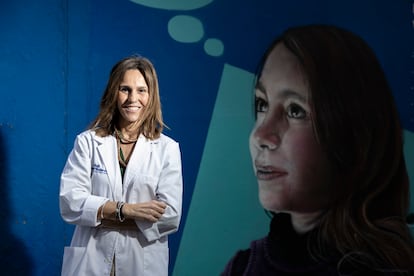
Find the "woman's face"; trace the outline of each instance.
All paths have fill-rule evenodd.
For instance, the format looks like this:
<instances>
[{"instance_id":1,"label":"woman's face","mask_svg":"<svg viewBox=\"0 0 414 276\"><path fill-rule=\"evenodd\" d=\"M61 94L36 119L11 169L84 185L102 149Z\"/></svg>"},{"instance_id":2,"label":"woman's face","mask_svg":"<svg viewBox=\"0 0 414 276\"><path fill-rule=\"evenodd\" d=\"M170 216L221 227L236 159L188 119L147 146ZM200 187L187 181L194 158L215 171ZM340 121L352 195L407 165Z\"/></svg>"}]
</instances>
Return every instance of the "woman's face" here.
<instances>
[{"instance_id":1,"label":"woman's face","mask_svg":"<svg viewBox=\"0 0 414 276\"><path fill-rule=\"evenodd\" d=\"M123 79L119 86L118 96L117 101L117 105L120 115L120 122L119 120L120 127L124 127L133 124L138 121L139 118L148 102L149 98L149 93L147 84L143 76L139 70L136 69L126 70Z\"/></svg>"},{"instance_id":2,"label":"woman's face","mask_svg":"<svg viewBox=\"0 0 414 276\"><path fill-rule=\"evenodd\" d=\"M259 190L259 196L261 203L265 209L276 212L296 212L305 213L318 211L326 208L331 199L330 195L329 168L327 159L316 139L313 129L311 106L309 102L309 91L306 78L296 57L282 44L278 44L267 58L262 73L255 90L255 108L257 119L250 136L250 150L255 173L257 177Z\"/></svg>"}]
</instances>

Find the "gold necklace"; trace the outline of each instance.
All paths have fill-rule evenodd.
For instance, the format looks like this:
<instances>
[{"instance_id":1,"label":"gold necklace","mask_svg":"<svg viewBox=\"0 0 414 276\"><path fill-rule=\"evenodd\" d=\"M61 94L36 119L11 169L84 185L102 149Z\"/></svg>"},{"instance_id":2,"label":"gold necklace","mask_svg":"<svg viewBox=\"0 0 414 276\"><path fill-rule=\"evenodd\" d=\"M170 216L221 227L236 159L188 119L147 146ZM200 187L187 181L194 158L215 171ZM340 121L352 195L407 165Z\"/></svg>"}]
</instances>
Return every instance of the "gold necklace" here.
<instances>
[{"instance_id":1,"label":"gold necklace","mask_svg":"<svg viewBox=\"0 0 414 276\"><path fill-rule=\"evenodd\" d=\"M117 129L115 127L115 133L117 138L119 139L120 143L124 144L128 144L135 143L138 139L138 137L134 139L128 139L124 137L123 136L121 132Z\"/></svg>"},{"instance_id":2,"label":"gold necklace","mask_svg":"<svg viewBox=\"0 0 414 276\"><path fill-rule=\"evenodd\" d=\"M117 140L118 154L118 159L121 166L121 172L123 173L122 169L123 170L125 170L133 151L136 144L135 142L131 143L122 144L119 138L117 136ZM132 144L131 148L127 151L127 155L125 155L121 145L124 145L128 147Z\"/></svg>"}]
</instances>

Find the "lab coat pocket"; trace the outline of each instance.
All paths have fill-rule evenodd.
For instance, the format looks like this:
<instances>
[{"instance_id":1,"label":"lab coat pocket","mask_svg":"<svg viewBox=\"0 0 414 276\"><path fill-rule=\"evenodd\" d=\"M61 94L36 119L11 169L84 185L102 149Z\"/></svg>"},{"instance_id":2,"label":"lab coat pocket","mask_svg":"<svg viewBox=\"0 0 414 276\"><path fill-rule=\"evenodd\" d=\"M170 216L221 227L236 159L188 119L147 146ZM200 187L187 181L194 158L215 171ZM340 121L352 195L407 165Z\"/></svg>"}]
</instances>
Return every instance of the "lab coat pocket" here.
<instances>
[{"instance_id":1,"label":"lab coat pocket","mask_svg":"<svg viewBox=\"0 0 414 276\"><path fill-rule=\"evenodd\" d=\"M64 250L63 262L62 267L62 274L60 275L64 276L79 275L78 270L79 270L81 266L80 265L84 257L86 251L86 247L65 247Z\"/></svg>"},{"instance_id":2,"label":"lab coat pocket","mask_svg":"<svg viewBox=\"0 0 414 276\"><path fill-rule=\"evenodd\" d=\"M168 267L169 251L168 246L164 243L155 242L155 243L144 248L144 259L145 267L146 271L150 271L151 275L168 276Z\"/></svg>"}]
</instances>

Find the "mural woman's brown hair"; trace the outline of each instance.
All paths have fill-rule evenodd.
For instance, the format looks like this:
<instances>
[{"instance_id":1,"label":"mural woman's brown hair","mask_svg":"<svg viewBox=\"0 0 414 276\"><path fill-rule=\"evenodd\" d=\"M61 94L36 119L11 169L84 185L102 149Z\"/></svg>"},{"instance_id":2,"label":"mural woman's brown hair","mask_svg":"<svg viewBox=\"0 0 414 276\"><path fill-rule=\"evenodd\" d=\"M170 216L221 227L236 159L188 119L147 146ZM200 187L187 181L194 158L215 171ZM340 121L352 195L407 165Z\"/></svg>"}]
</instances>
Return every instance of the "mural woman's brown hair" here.
<instances>
[{"instance_id":1,"label":"mural woman's brown hair","mask_svg":"<svg viewBox=\"0 0 414 276\"><path fill-rule=\"evenodd\" d=\"M282 42L300 61L307 77L310 89L314 127L316 136L329 158L335 177L333 184L337 192L332 205L322 218L318 234L319 244L314 249L315 256L324 257L324 249L333 247L344 256L343 262L352 263L361 262L379 269L397 269L414 274L414 246L406 220L409 203L409 183L403 151L403 142L402 129L391 90L381 66L373 51L359 36L337 27L321 25L290 28L273 43L265 56L264 60L277 43Z\"/></svg>"}]
</instances>

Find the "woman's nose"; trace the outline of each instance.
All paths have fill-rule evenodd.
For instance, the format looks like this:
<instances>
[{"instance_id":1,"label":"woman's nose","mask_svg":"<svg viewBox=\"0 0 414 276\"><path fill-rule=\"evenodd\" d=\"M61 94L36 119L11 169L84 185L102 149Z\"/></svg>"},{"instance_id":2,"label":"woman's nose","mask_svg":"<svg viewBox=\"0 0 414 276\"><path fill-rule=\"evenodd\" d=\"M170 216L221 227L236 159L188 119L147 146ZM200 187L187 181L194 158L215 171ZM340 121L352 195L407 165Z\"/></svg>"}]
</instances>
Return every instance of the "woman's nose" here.
<instances>
[{"instance_id":1,"label":"woman's nose","mask_svg":"<svg viewBox=\"0 0 414 276\"><path fill-rule=\"evenodd\" d=\"M256 122L256 126L253 130L252 135L257 148L262 149L274 150L278 148L280 144L281 140L280 132L278 129L278 122L273 119L265 119L260 122Z\"/></svg>"},{"instance_id":2,"label":"woman's nose","mask_svg":"<svg viewBox=\"0 0 414 276\"><path fill-rule=\"evenodd\" d=\"M134 91L131 91L128 95L128 100L131 102L137 102L138 96L138 92Z\"/></svg>"}]
</instances>

